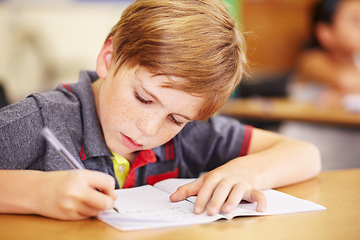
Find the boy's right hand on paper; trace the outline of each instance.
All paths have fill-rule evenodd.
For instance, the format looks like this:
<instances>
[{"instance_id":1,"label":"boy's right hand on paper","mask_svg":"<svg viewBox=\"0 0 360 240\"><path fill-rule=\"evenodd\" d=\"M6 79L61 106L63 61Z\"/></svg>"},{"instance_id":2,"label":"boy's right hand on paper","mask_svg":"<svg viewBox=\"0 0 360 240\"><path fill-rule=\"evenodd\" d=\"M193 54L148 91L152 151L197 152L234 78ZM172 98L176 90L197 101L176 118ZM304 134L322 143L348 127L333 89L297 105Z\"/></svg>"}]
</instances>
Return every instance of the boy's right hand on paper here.
<instances>
[{"instance_id":1,"label":"boy's right hand on paper","mask_svg":"<svg viewBox=\"0 0 360 240\"><path fill-rule=\"evenodd\" d=\"M105 210L113 207L116 196L114 192L115 185L115 181L113 177L101 172L86 170L70 170L68 171L63 171L45 172L41 178L40 178L38 186L34 186L35 190L39 194L36 194L34 205L35 212L40 215L63 220L78 220L96 216Z\"/></svg>"},{"instance_id":2,"label":"boy's right hand on paper","mask_svg":"<svg viewBox=\"0 0 360 240\"><path fill-rule=\"evenodd\" d=\"M175 202L183 200L191 196L197 196L194 208L194 213L200 214L206 211L210 216L219 213L219 212L228 213L235 209L242 199L249 202L257 202L257 211L261 212L265 211L267 203L266 198L262 191L254 183L253 177L246 168L242 167L243 161L240 157L231 161L209 172L192 182L179 187L170 197L171 201Z\"/></svg>"},{"instance_id":3,"label":"boy's right hand on paper","mask_svg":"<svg viewBox=\"0 0 360 240\"><path fill-rule=\"evenodd\" d=\"M266 209L266 199L264 194L259 189L253 188L246 189L245 184L236 183L230 187L230 192L226 189L230 186L225 187L221 181L211 180L200 177L200 178L192 182L179 187L177 191L170 196L170 200L174 202L180 201L192 196L197 196L194 208L194 213L199 214L205 212L209 215L213 215L221 212L224 213L229 213L234 210L241 200L245 200L249 202L257 202L257 211L262 212ZM222 195L218 195L220 191Z\"/></svg>"}]
</instances>

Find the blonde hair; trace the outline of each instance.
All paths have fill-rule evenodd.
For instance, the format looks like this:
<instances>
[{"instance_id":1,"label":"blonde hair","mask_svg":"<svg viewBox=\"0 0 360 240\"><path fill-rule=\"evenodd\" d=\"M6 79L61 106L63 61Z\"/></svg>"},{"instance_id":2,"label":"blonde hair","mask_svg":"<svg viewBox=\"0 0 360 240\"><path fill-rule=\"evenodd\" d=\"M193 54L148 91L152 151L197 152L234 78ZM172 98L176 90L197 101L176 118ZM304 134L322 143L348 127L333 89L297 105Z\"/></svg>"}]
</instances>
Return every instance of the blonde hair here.
<instances>
[{"instance_id":1,"label":"blonde hair","mask_svg":"<svg viewBox=\"0 0 360 240\"><path fill-rule=\"evenodd\" d=\"M187 81L172 81L163 86L187 92L187 93L205 98L204 105L196 119L206 120L222 107L240 81L247 68L245 53L245 43L236 23L227 10L223 3L218 0L137 0L123 12L120 20L112 29L107 38L113 37L113 53L112 60L116 63L115 74L124 63L133 66L139 65L147 68L155 74L180 77Z\"/></svg>"}]
</instances>

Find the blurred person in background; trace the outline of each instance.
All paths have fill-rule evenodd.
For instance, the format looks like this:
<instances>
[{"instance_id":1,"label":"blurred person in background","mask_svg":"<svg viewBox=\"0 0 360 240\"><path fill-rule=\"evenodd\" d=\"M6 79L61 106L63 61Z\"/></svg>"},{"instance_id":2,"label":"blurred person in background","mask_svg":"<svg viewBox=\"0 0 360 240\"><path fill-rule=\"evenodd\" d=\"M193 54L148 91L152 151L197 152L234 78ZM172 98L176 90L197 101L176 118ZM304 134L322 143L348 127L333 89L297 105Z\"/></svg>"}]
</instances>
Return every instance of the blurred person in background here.
<instances>
[{"instance_id":1,"label":"blurred person in background","mask_svg":"<svg viewBox=\"0 0 360 240\"><path fill-rule=\"evenodd\" d=\"M311 38L309 43L299 55L298 63L296 69L296 76L289 89L290 97L300 100L309 100L321 105L326 105L338 107L344 107L350 110L360 110L360 5L360 1L356 0L321 0L315 3L311 23Z\"/></svg>"},{"instance_id":2,"label":"blurred person in background","mask_svg":"<svg viewBox=\"0 0 360 240\"><path fill-rule=\"evenodd\" d=\"M292 80L288 86L288 96L297 101L311 102L319 107L327 106L336 108L341 107L358 113L360 122L360 5L360 0L319 0L314 5L311 25L312 33L310 41L299 55L295 72ZM330 126L315 124L292 122L288 121L282 124L278 131L284 135L310 141L319 147L323 161L323 170L356 167L360 167L360 129L340 126Z\"/></svg>"}]
</instances>

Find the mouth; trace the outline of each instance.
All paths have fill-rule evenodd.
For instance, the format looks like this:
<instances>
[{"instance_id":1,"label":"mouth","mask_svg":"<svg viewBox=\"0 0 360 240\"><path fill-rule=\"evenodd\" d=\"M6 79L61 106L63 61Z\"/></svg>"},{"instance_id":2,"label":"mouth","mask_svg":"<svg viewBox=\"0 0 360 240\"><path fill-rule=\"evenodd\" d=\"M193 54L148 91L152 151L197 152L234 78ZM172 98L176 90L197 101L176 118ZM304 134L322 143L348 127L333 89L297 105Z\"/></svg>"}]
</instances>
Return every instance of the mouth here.
<instances>
[{"instance_id":1,"label":"mouth","mask_svg":"<svg viewBox=\"0 0 360 240\"><path fill-rule=\"evenodd\" d=\"M128 148L133 151L137 151L141 149L144 146L141 144L139 144L132 139L125 135L121 133L121 136L123 144Z\"/></svg>"}]
</instances>

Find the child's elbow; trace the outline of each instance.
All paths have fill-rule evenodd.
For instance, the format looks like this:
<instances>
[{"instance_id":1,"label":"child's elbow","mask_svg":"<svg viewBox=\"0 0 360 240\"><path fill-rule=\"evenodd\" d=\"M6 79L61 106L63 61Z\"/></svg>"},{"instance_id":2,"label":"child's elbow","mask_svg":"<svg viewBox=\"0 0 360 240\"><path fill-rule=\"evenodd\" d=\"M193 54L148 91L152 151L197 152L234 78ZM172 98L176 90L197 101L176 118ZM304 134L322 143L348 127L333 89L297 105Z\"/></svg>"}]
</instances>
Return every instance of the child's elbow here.
<instances>
[{"instance_id":1,"label":"child's elbow","mask_svg":"<svg viewBox=\"0 0 360 240\"><path fill-rule=\"evenodd\" d=\"M319 150L317 146L311 143L307 143L309 142L305 143L307 145L306 147L308 154L307 156L309 163L308 162L309 169L308 169L310 177L314 177L318 175L321 171L322 167L321 159L321 155Z\"/></svg>"}]
</instances>

